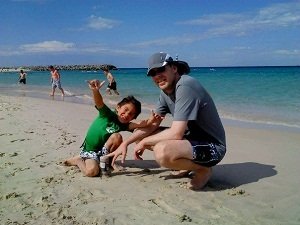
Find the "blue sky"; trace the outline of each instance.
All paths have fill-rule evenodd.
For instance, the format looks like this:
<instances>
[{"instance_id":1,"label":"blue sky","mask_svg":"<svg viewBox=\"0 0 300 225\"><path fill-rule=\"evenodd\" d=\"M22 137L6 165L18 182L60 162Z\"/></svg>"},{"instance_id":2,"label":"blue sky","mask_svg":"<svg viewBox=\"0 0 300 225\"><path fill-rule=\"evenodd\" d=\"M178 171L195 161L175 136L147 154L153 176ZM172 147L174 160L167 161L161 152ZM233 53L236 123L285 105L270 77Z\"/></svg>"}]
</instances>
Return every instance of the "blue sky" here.
<instances>
[{"instance_id":1,"label":"blue sky","mask_svg":"<svg viewBox=\"0 0 300 225\"><path fill-rule=\"evenodd\" d=\"M178 53L179 59L186 61L192 66L263 66L300 65L300 0L220 0L216 1L208 0L75 0L0 0L0 66L44 65L55 64L95 64L110 63L120 67L146 67L149 56L155 52L164 51L174 56Z\"/></svg>"}]
</instances>

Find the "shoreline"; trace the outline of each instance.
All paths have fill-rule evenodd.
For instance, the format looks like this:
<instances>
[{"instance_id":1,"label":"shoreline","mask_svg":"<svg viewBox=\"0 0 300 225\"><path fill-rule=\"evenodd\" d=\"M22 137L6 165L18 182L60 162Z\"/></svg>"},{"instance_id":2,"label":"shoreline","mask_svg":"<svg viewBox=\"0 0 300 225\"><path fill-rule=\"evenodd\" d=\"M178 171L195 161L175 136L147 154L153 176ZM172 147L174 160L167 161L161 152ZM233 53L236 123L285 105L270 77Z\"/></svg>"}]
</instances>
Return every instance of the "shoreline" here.
<instances>
[{"instance_id":1,"label":"shoreline","mask_svg":"<svg viewBox=\"0 0 300 225\"><path fill-rule=\"evenodd\" d=\"M214 167L213 175L206 188L198 192L184 188L190 178L176 179L168 179L171 170L158 167L150 151L145 152L143 161L133 160L132 151L133 145L130 146L125 164L126 171L113 173L111 178L94 177L94 178L84 177L76 167L64 167L60 163L65 159L78 154L87 129L97 113L91 105L59 101L48 101L37 98L8 96L0 95L0 150L1 168L0 179L0 224L125 224L139 225L162 224L228 224L245 225L264 224L299 224L300 197L298 173L298 166L300 138L298 132L289 132L281 130L248 128L225 125L228 151L221 163ZM147 114L142 113L137 119L147 118ZM129 133L123 132L124 138L128 137ZM170 124L168 117L165 124Z\"/></svg>"},{"instance_id":2,"label":"shoreline","mask_svg":"<svg viewBox=\"0 0 300 225\"><path fill-rule=\"evenodd\" d=\"M220 112L220 116L224 125L234 126L238 127L251 128L261 129L280 130L300 133L300 128L296 125L286 124L282 122L275 122L255 121L243 119L223 117ZM41 88L44 91L38 90L28 90L27 85L23 90L21 85L21 89L12 91L7 88L0 88L0 95L19 97L26 97L53 101L49 95L50 89ZM56 90L56 93L54 97L54 101L61 101L79 104L88 105L93 105L93 101L91 95L86 94L76 95L69 92L65 90L65 96L63 100L60 95L60 90ZM125 96L113 96L115 95L109 96L103 95L109 107L113 107ZM142 103L142 113L147 113L154 109L155 105L143 102L142 99L139 99Z\"/></svg>"}]
</instances>

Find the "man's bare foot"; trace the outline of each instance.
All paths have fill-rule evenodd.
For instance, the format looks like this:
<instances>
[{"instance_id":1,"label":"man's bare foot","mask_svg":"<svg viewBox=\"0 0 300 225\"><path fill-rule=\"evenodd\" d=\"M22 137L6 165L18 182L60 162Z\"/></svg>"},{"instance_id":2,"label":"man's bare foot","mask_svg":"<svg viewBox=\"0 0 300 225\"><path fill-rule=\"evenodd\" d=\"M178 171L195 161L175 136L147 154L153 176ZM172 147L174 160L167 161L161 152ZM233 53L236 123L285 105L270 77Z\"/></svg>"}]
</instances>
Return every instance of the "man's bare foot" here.
<instances>
[{"instance_id":1,"label":"man's bare foot","mask_svg":"<svg viewBox=\"0 0 300 225\"><path fill-rule=\"evenodd\" d=\"M190 177L190 175L191 171L187 170L173 170L169 175L159 176L162 177L166 180L171 179L178 179L186 177Z\"/></svg>"},{"instance_id":2,"label":"man's bare foot","mask_svg":"<svg viewBox=\"0 0 300 225\"><path fill-rule=\"evenodd\" d=\"M49 94L49 96L54 96L54 94Z\"/></svg>"},{"instance_id":3,"label":"man's bare foot","mask_svg":"<svg viewBox=\"0 0 300 225\"><path fill-rule=\"evenodd\" d=\"M212 175L212 168L204 168L196 171L195 172L194 170L195 174L194 176L190 182L189 187L189 189L194 190L199 190L203 188L207 183Z\"/></svg>"},{"instance_id":4,"label":"man's bare foot","mask_svg":"<svg viewBox=\"0 0 300 225\"><path fill-rule=\"evenodd\" d=\"M171 172L171 176L174 178L181 178L188 177L191 171L187 170L176 170Z\"/></svg>"}]
</instances>

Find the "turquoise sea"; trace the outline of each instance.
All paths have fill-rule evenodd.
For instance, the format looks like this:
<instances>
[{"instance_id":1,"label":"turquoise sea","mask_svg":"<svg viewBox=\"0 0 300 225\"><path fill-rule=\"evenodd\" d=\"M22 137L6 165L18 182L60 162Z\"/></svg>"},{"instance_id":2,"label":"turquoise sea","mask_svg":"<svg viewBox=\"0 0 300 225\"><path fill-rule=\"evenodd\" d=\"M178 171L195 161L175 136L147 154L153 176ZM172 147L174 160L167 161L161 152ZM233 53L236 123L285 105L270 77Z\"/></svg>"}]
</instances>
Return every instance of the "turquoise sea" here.
<instances>
[{"instance_id":1,"label":"turquoise sea","mask_svg":"<svg viewBox=\"0 0 300 225\"><path fill-rule=\"evenodd\" d=\"M242 123L247 125L262 126L267 126L273 128L285 128L300 131L300 67L232 67L198 68L191 68L190 76L194 77L199 80L212 96L217 106L219 112L223 120L227 123ZM146 77L146 68L122 68L112 71L117 81L117 86L121 96L108 96L110 103L116 103L124 97L128 95L133 95L143 102L144 110L153 109L159 94L159 90L153 83L150 77ZM18 79L18 73L0 73L0 95L10 95L25 96L50 99L49 94L51 89L49 72L32 72L28 72L27 85L20 85L17 83ZM86 104L92 104L92 99L90 95L90 91L85 81L91 79L106 79L101 71L60 71L62 78L62 85L66 92L66 96L63 101L69 101ZM62 100L60 96L60 92L57 88L55 100Z\"/></svg>"}]
</instances>

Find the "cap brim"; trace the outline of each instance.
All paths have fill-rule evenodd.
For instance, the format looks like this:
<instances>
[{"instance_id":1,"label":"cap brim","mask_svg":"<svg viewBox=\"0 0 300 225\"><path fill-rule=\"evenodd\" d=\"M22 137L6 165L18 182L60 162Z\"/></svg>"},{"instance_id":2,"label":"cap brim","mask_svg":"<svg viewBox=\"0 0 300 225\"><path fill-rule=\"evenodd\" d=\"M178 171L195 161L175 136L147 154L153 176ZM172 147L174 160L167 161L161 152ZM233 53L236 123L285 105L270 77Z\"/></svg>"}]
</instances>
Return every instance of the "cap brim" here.
<instances>
[{"instance_id":1,"label":"cap brim","mask_svg":"<svg viewBox=\"0 0 300 225\"><path fill-rule=\"evenodd\" d=\"M158 68L165 66L168 62L165 61L161 63L153 64L149 69L148 67L147 76L149 76L149 72L153 69Z\"/></svg>"}]
</instances>

